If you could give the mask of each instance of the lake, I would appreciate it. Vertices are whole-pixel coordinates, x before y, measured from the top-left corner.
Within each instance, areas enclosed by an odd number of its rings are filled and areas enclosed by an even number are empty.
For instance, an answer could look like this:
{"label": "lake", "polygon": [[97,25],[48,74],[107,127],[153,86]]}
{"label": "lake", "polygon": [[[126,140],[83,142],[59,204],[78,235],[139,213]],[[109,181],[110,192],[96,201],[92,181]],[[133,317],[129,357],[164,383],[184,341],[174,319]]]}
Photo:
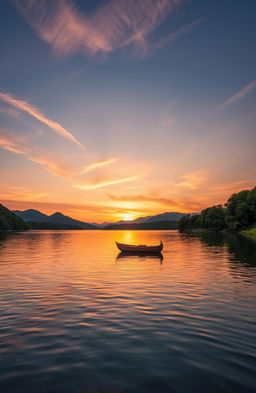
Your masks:
{"label": "lake", "polygon": [[[0,393],[128,393],[255,392],[256,383],[256,243],[238,235],[205,235],[201,237],[180,234],[175,231],[30,231],[26,232],[3,234],[0,241]],[[120,256],[115,244],[115,240],[125,243],[154,244],[161,239],[164,243],[163,256]]]}

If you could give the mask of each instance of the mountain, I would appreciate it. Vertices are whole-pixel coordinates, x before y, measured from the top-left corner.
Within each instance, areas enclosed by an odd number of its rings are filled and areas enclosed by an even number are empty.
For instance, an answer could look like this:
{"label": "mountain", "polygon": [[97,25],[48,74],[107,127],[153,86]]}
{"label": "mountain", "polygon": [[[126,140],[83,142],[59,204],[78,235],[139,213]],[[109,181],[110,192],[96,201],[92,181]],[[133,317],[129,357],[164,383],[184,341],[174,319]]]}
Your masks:
{"label": "mountain", "polygon": [[48,222],[52,223],[63,224],[78,226],[82,228],[83,229],[98,229],[95,225],[77,220],[73,219],[70,217],[66,216],[59,212],[57,212],[52,215],[48,216],[49,217]]}
{"label": "mountain", "polygon": [[30,209],[23,211],[17,210],[13,210],[13,214],[14,213],[20,217],[25,221],[28,222],[28,221],[35,222],[47,222],[48,218],[48,216],[44,214],[37,210],[31,209]]}
{"label": "mountain", "polygon": [[[119,221],[115,223],[107,223],[98,224],[83,222],[64,215],[60,212],[57,212],[49,216],[40,212],[39,210],[29,209],[24,211],[14,210],[13,212],[24,220],[29,223],[30,228],[39,229],[43,226],[39,226],[35,223],[44,223],[43,227],[46,229],[47,228],[46,223],[51,224],[55,224],[56,228],[54,229],[61,229],[58,225],[66,226],[61,228],[64,229],[131,229],[133,225],[135,229],[176,229],[175,222],[177,223],[181,217],[187,213],[173,212],[167,212],[160,214],[150,216],[140,217],[132,221]],[[141,224],[153,224],[156,223],[156,225],[149,225],[142,227]],[[190,214],[194,215],[195,213]],[[71,226],[75,228],[71,228]]]}
{"label": "mountain", "polygon": [[76,229],[99,229],[95,225],[80,221],[64,215],[62,213],[58,212],[48,216],[49,215],[44,214],[39,211],[32,209],[28,209],[30,210],[21,211],[17,210],[13,211],[13,212],[27,222],[30,222],[30,225],[33,226],[33,223],[47,223],[54,224],[67,225],[76,227]]}
{"label": "mountain", "polygon": [[64,224],[51,223],[43,222],[32,222],[28,221],[27,223],[29,227],[29,229],[44,230],[80,230],[83,229],[79,226]]}
{"label": "mountain", "polygon": [[152,216],[141,217],[132,221],[135,223],[143,223],[147,222],[148,223],[152,222],[167,221],[178,221],[181,217],[185,215],[187,213],[171,212],[167,212],[163,213]]}
{"label": "mountain", "polygon": [[[176,221],[178,222],[180,218],[187,214],[188,213],[172,212],[167,212],[159,214],[152,216],[150,216],[140,217],[134,220],[130,221],[119,221],[116,223],[110,223],[110,225],[117,225],[132,224],[136,224],[149,223],[165,221],[165,222],[170,221]],[[197,214],[195,213],[191,213],[191,215]]]}
{"label": "mountain", "polygon": [[178,229],[178,221],[172,221],[168,220],[166,221],[156,221],[152,222],[136,223],[128,223],[128,222],[121,224],[115,224],[109,225],[104,228],[106,230],[171,230]]}
{"label": "mountain", "polygon": [[23,219],[19,217],[14,213],[2,205],[0,203],[0,230],[21,230],[28,229],[28,225],[25,223]]}
{"label": "mountain", "polygon": [[94,223],[90,223],[95,226],[99,229],[103,229],[107,226],[113,224],[110,222],[96,223],[92,222]]}

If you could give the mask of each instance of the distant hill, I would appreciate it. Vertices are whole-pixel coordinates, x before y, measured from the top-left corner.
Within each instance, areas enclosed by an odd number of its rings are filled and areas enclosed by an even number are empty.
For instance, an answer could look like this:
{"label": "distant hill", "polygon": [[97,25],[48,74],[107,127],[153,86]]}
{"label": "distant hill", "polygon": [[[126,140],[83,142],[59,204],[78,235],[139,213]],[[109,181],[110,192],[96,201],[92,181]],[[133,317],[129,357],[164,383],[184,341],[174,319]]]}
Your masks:
{"label": "distant hill", "polygon": [[37,210],[31,209],[30,209],[23,211],[17,210],[13,210],[13,214],[14,213],[20,217],[25,221],[28,222],[28,221],[35,222],[47,222],[49,216],[46,215]]}
{"label": "distant hill", "polygon": [[106,230],[173,230],[178,229],[178,221],[156,221],[154,222],[134,223],[113,224],[109,225],[104,228]]}
{"label": "distant hill", "polygon": [[[34,229],[57,229],[58,225],[70,226],[65,228],[63,227],[59,229],[94,229],[92,230],[101,229],[173,229],[177,229],[177,224],[180,218],[187,214],[186,213],[174,212],[167,212],[160,214],[150,216],[140,217],[132,221],[119,221],[115,223],[105,223],[99,224],[83,222],[64,215],[60,211],[48,216],[35,209],[29,209],[24,211],[14,210],[13,212],[25,221],[30,223],[30,227]],[[55,224],[55,228],[48,226],[45,224]],[[39,226],[35,223],[43,223],[44,225]],[[144,224],[148,224],[143,227],[137,225],[141,225]],[[148,225],[155,223],[155,225]],[[193,216],[195,213],[191,213]]]}
{"label": "distant hill", "polygon": [[28,225],[24,222],[24,220],[8,209],[1,204],[0,205],[0,230],[21,230],[28,229]]}
{"label": "distant hill", "polygon": [[152,216],[141,217],[134,220],[132,221],[135,223],[143,223],[147,222],[147,223],[151,222],[168,221],[180,221],[178,220],[186,214],[187,213],[171,212],[166,212],[164,213],[163,213]]}
{"label": "distant hill", "polygon": [[79,226],[64,224],[51,223],[43,222],[32,222],[28,221],[27,223],[29,227],[29,229],[44,230],[80,230],[83,229]]}
{"label": "distant hill", "polygon": [[73,219],[70,217],[66,216],[59,212],[57,212],[52,215],[48,216],[49,218],[48,222],[62,224],[73,225],[81,227],[83,229],[98,229],[95,225],[77,220]]}
{"label": "distant hill", "polygon": [[[166,222],[177,222],[181,219],[180,218],[187,214],[188,213],[172,212],[167,212],[159,214],[150,216],[140,217],[134,220],[130,221],[119,221],[116,223],[110,223],[109,225],[105,226],[105,229],[110,229],[107,227],[115,225],[117,230],[118,229],[122,229],[119,227],[125,225],[141,224],[158,223],[157,225],[158,227],[160,222],[164,222],[166,223],[161,226],[165,225],[165,227],[166,228],[158,228],[161,229],[170,229],[166,227],[167,226]],[[175,228],[169,228],[172,229],[177,229],[177,225]],[[193,215],[197,213],[192,213],[189,215]],[[175,224],[170,224],[173,225]]]}
{"label": "distant hill", "polygon": [[37,223],[45,223],[65,225],[79,227],[75,229],[98,229],[98,227],[92,224],[73,219],[73,218],[66,216],[59,212],[57,212],[49,216],[38,211],[33,209],[23,211],[15,210],[13,212],[27,222]]}

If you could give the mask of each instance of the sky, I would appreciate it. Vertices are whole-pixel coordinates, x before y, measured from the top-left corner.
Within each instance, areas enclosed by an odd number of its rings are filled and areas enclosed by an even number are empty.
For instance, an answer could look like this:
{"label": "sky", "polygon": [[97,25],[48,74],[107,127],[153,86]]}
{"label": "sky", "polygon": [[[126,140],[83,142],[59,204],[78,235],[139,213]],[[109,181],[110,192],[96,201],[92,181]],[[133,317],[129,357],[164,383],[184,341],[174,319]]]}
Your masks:
{"label": "sky", "polygon": [[249,0],[54,0],[6,0],[0,2],[0,152],[0,202],[11,209],[37,209],[48,215],[58,211],[77,219],[92,222],[127,220],[168,211],[198,212],[211,205],[224,203],[232,193],[255,186],[256,172],[256,49],[255,0]]}

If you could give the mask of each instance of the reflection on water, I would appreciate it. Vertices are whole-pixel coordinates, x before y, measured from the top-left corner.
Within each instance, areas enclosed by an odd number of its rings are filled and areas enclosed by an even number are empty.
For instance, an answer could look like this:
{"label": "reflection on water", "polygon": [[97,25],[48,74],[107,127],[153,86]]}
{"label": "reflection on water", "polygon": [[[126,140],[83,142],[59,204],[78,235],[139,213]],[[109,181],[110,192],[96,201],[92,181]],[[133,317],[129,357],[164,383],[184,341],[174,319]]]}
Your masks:
{"label": "reflection on water", "polygon": [[[255,242],[237,235],[204,234],[203,236],[181,235],[174,231],[32,231],[17,233],[6,233],[0,240],[0,391],[5,393],[54,392],[122,393],[217,392],[253,392],[255,387],[255,365],[256,359],[255,322],[256,246]],[[157,244],[161,238],[164,243],[163,255],[119,255],[115,242],[139,244]]]}
{"label": "reflection on water", "polygon": [[127,252],[121,252],[117,255],[116,259],[123,259],[129,261],[129,259],[134,258],[139,258],[144,260],[145,261],[146,261],[151,258],[156,259],[158,259],[162,264],[163,258],[163,254],[161,253],[151,253]]}

